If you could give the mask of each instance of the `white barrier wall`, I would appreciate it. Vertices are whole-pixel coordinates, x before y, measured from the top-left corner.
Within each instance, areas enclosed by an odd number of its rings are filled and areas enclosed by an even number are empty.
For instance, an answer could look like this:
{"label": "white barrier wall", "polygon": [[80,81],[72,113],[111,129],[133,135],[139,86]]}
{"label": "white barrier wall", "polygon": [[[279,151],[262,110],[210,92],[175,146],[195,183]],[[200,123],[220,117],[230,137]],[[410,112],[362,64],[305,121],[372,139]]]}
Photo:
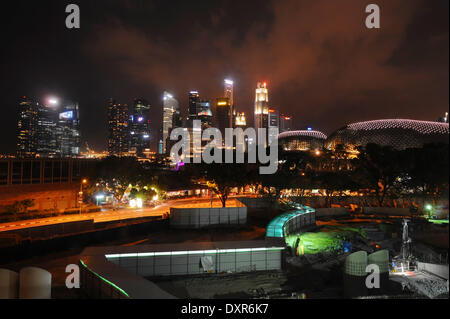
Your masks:
{"label": "white barrier wall", "polygon": [[[145,277],[188,275],[195,275],[204,274],[208,272],[214,273],[235,272],[266,271],[264,270],[278,270],[282,269],[282,255],[285,247],[279,247],[273,246],[264,241],[250,241],[248,242],[191,243],[189,244],[160,245],[140,246],[137,252],[131,253],[120,253],[120,251],[112,252],[105,255],[107,260],[134,274]],[[212,263],[212,269],[204,269],[202,263],[202,259],[209,259]]]}
{"label": "white barrier wall", "polygon": [[18,295],[19,287],[19,274],[10,270],[6,269],[0,269],[0,299],[17,299],[19,294]]}
{"label": "white barrier wall", "polygon": [[51,299],[51,289],[52,275],[46,270],[34,267],[29,267],[21,269],[20,274],[20,288],[19,293],[20,299]]}
{"label": "white barrier wall", "polygon": [[247,221],[247,207],[228,207],[226,208],[171,208],[170,226],[176,228],[200,228],[214,226],[245,225]]}
{"label": "white barrier wall", "polygon": [[449,280],[449,265],[445,265],[426,263],[418,262],[417,265],[418,270],[423,271],[425,271],[433,274],[445,279]]}

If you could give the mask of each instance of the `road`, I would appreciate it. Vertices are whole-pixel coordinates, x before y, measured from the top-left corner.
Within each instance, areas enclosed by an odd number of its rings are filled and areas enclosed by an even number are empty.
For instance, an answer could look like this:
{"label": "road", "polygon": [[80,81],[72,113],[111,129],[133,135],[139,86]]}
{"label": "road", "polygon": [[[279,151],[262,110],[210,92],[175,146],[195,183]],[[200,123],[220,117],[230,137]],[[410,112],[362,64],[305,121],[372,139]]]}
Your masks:
{"label": "road", "polygon": [[[211,198],[189,198],[187,199],[180,199],[167,201],[153,208],[133,209],[110,210],[93,213],[87,213],[71,215],[64,215],[39,219],[25,220],[0,224],[0,233],[2,232],[27,228],[37,227],[41,226],[93,219],[95,223],[121,220],[144,217],[158,217],[169,212],[171,207],[176,208],[202,208],[211,207]],[[237,206],[238,202],[234,199],[229,199],[226,206]],[[221,203],[218,199],[214,199],[213,203],[213,207],[221,207]]]}

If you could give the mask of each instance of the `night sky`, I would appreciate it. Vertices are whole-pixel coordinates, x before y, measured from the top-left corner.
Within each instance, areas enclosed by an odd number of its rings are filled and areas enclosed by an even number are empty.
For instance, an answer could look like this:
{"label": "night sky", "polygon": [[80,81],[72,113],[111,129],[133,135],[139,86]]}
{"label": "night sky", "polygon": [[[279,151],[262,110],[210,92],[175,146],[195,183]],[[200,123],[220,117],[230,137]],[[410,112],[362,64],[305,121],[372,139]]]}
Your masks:
{"label": "night sky", "polygon": [[[2,109],[0,117],[0,153],[15,152],[16,108],[23,95],[40,100],[52,96],[78,101],[80,105],[82,138],[97,150],[105,150],[107,142],[107,100],[111,97],[130,105],[134,98],[146,98],[152,106],[152,134],[156,137],[161,123],[162,94],[165,89],[174,94],[185,113],[187,108],[189,90],[197,89],[203,98],[214,99],[223,95],[223,81],[227,76],[235,81],[235,104],[238,110],[246,112],[251,125],[256,82],[268,81],[270,105],[294,116],[294,128],[312,127],[328,134],[350,122],[383,118],[408,118],[434,121],[449,109],[449,0],[385,0],[259,0],[231,1],[219,0],[199,1],[101,0],[41,1],[15,0],[12,7],[3,7],[1,11],[1,39],[0,86]],[[79,4],[81,11],[81,30],[70,30],[65,27],[65,6],[71,3]],[[365,24],[365,5],[376,2],[381,8],[381,29],[366,29]]]}

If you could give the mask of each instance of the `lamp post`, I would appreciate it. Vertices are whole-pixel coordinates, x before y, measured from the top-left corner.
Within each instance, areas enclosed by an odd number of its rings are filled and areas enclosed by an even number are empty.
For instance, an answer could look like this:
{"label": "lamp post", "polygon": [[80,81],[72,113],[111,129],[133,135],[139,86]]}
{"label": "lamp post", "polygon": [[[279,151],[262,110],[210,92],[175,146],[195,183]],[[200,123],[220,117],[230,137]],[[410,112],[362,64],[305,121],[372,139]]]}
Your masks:
{"label": "lamp post", "polygon": [[79,200],[80,208],[80,214],[79,212],[80,216],[82,212],[83,196],[83,184],[87,184],[87,179],[82,179],[81,183],[80,184]]}

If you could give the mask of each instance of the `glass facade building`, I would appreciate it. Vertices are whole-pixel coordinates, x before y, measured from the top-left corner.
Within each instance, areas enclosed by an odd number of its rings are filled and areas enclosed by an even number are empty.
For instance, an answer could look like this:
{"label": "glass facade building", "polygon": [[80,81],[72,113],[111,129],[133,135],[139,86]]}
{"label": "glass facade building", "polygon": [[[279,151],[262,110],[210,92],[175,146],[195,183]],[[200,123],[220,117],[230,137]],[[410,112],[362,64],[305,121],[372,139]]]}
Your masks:
{"label": "glass facade building", "polygon": [[173,96],[173,95],[167,92],[164,92],[163,103],[163,121],[162,125],[161,144],[159,151],[160,154],[167,154],[168,139],[170,139],[170,134],[171,130],[174,126],[175,113],[179,111],[179,104],[177,100]]}
{"label": "glass facade building", "polygon": [[216,101],[216,108],[215,112],[216,116],[216,127],[221,131],[223,139],[225,136],[225,129],[228,128],[232,128],[233,126],[233,121],[232,106],[231,106],[229,98],[218,98]]}
{"label": "glass facade building", "polygon": [[130,118],[130,146],[129,150],[134,153],[138,156],[143,156],[145,151],[150,149],[151,134],[150,131],[150,104],[146,100],[142,99],[136,99],[134,102],[133,112]]}
{"label": "glass facade building", "polygon": [[108,151],[109,155],[121,156],[127,152],[128,152],[129,141],[128,122],[129,116],[128,111],[128,107],[125,103],[124,105],[117,103],[114,99],[110,99],[108,106],[108,131],[109,135],[108,140]]}
{"label": "glass facade building", "polygon": [[36,143],[37,149],[37,155],[40,157],[57,157],[61,155],[61,151],[58,146],[57,133],[57,122],[58,114],[57,109],[51,106],[40,104],[38,107],[37,139]]}
{"label": "glass facade building", "polygon": [[280,133],[281,133],[293,130],[292,129],[292,116],[281,114],[280,116],[279,123],[279,127]]}
{"label": "glass facade building", "polygon": [[25,158],[34,157],[36,154],[37,131],[38,115],[38,105],[34,102],[25,97],[19,104],[18,110],[17,129],[17,156],[20,158]]}
{"label": "glass facade building", "polygon": [[60,153],[60,157],[77,157],[80,153],[81,136],[80,131],[79,108],[78,103],[68,103],[62,110],[58,116],[58,122],[56,130],[57,140],[58,146]]}

